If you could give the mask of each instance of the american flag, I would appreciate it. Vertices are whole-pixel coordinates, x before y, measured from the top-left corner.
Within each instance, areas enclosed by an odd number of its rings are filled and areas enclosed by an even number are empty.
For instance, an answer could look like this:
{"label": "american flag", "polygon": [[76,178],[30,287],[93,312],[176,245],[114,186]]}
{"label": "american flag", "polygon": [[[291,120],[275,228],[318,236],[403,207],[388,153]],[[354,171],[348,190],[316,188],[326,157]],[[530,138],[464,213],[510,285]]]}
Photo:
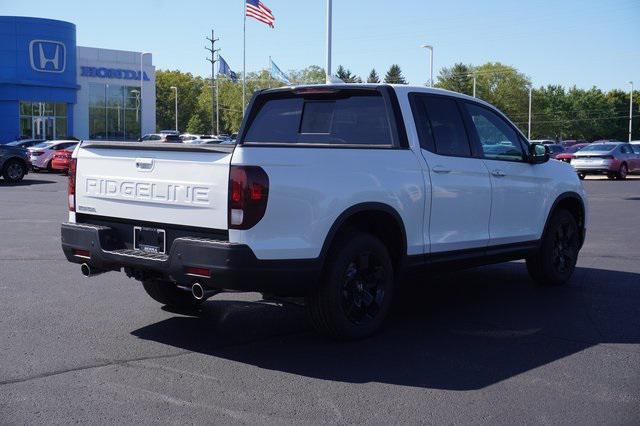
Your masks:
{"label": "american flag", "polygon": [[273,28],[274,26],[275,18],[270,9],[264,5],[261,1],[257,0],[246,0],[246,16],[251,17],[255,19],[268,25]]}

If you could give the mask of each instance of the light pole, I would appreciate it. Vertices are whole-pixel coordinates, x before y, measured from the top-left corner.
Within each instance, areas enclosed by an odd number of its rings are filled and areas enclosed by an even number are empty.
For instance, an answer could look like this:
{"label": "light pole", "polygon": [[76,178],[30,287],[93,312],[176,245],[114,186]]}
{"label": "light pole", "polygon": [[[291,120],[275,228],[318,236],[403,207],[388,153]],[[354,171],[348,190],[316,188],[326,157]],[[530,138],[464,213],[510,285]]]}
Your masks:
{"label": "light pole", "polygon": [[430,54],[430,74],[429,87],[433,87],[433,47],[434,46],[425,44],[420,47],[425,48],[429,50]]}
{"label": "light pole", "polygon": [[476,75],[474,72],[473,77],[473,96],[475,99],[476,95]]}
{"label": "light pole", "polygon": [[633,94],[634,86],[633,81],[630,81],[629,83],[631,87],[630,92],[629,116],[629,126],[628,141],[631,142],[632,140],[632,123],[633,103]]}
{"label": "light pole", "polygon": [[144,77],[143,64],[143,59],[144,55],[149,55],[152,53],[148,52],[141,52],[140,55],[140,109],[141,123],[140,127],[141,133],[141,137],[143,136],[144,132],[142,123],[144,122],[143,117],[142,110],[142,106],[144,101],[143,94]]}
{"label": "light pole", "polygon": [[531,139],[531,130],[532,110],[532,86],[529,86],[529,96],[528,115],[528,139]]}
{"label": "light pole", "polygon": [[171,86],[170,88],[174,90],[175,94],[175,129],[177,133],[178,131],[178,90],[176,86]]}

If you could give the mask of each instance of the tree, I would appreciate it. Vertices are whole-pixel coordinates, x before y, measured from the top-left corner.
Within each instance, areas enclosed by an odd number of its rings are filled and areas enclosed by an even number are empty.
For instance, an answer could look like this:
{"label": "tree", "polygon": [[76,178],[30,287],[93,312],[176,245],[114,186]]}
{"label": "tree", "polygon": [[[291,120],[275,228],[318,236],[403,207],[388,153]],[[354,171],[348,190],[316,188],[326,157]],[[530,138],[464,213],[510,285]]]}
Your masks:
{"label": "tree", "polygon": [[302,70],[296,71],[289,71],[288,77],[292,84],[320,84],[325,83],[326,77],[324,69],[316,65],[312,65]]}
{"label": "tree", "polygon": [[473,81],[472,74],[474,69],[471,65],[467,65],[460,63],[456,63],[452,68],[445,67],[440,70],[437,80],[436,87],[453,91],[466,94],[471,95],[473,91]]}
{"label": "tree", "polygon": [[358,76],[351,74],[350,70],[349,70],[345,68],[341,65],[340,64],[336,72],[336,77],[337,77],[346,83],[360,83],[363,81]]}
{"label": "tree", "polygon": [[197,106],[197,98],[205,87],[204,80],[200,77],[195,77],[190,73],[185,73],[178,71],[157,70],[156,75],[156,126],[158,130],[163,129],[173,129],[175,126],[175,95],[172,86],[177,87],[178,95],[178,126],[180,130],[184,130],[191,117],[195,113]]}
{"label": "tree", "polygon": [[476,76],[476,96],[494,105],[511,118],[522,129],[526,129],[528,106],[528,88],[532,85],[529,78],[512,67],[495,62],[497,63],[487,63],[474,69]]}
{"label": "tree", "polygon": [[187,125],[187,133],[198,134],[202,134],[209,133],[210,131],[209,125],[203,122],[199,114],[195,114],[191,116]]}
{"label": "tree", "polygon": [[384,79],[385,83],[392,84],[407,84],[406,80],[402,73],[400,66],[394,63],[387,72]]}
{"label": "tree", "polygon": [[370,73],[367,79],[367,83],[380,83],[380,79],[375,69],[376,68],[373,68]]}

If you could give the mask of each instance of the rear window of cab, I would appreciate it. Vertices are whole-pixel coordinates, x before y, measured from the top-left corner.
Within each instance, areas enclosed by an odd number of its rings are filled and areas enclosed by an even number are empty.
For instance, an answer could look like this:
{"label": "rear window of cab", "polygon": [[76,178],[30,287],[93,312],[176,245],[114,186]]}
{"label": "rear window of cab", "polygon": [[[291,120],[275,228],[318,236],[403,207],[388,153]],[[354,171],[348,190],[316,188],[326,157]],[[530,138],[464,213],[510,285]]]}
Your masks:
{"label": "rear window of cab", "polygon": [[384,98],[378,91],[344,91],[299,95],[289,92],[265,95],[263,99],[259,98],[242,143],[251,144],[301,144],[373,146],[392,146],[393,142],[387,108]]}

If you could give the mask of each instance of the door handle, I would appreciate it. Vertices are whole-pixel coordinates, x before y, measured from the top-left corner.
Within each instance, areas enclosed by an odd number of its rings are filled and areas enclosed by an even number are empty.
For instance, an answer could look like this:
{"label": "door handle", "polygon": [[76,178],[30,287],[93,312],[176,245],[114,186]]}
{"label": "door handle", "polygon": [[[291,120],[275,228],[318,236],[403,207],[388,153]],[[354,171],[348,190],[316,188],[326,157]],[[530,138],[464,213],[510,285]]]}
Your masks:
{"label": "door handle", "polygon": [[441,174],[448,173],[452,172],[451,171],[450,169],[445,168],[442,166],[434,166],[432,170],[433,172]]}
{"label": "door handle", "polygon": [[504,171],[497,169],[496,169],[491,172],[491,173],[493,176],[500,177],[504,177],[506,175]]}

